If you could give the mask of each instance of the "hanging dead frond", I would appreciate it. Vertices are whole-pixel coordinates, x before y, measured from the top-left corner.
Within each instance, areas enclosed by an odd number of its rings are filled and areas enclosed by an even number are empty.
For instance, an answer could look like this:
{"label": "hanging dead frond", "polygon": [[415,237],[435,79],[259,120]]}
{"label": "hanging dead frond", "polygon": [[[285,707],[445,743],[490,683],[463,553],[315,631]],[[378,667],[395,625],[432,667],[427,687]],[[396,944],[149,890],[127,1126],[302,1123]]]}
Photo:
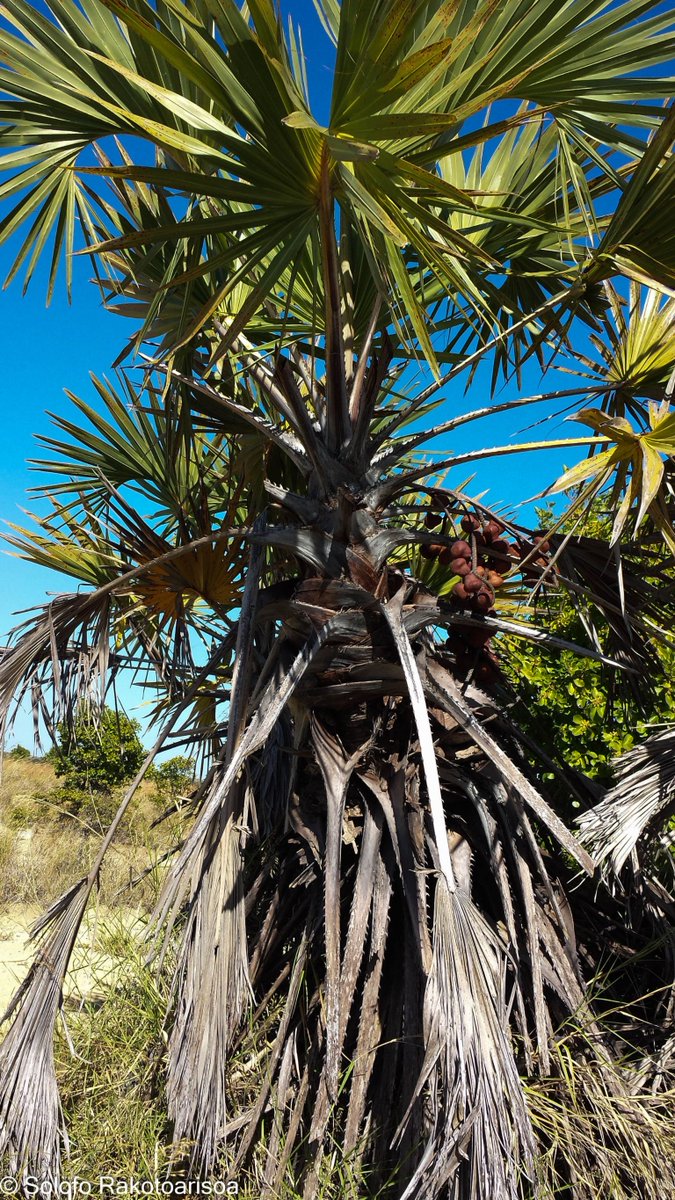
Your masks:
{"label": "hanging dead frond", "polygon": [[4,650],[0,659],[0,711],[10,719],[25,695],[30,695],[36,730],[39,722],[46,715],[49,729],[53,731],[61,720],[72,720],[79,703],[89,703],[95,710],[102,705],[109,681],[111,630],[114,613],[110,595],[98,596],[95,592],[59,595],[13,631],[13,641]]}
{"label": "hanging dead frond", "polygon": [[33,1176],[56,1186],[60,1179],[61,1144],[68,1148],[67,1133],[62,1123],[53,1049],[55,1024],[62,1007],[64,982],[80,927],[90,898],[99,881],[102,867],[122,820],[148,771],[180,717],[195,697],[201,684],[223,654],[219,647],[165,723],[158,737],[123,796],[88,875],[76,883],[57,899],[31,929],[30,935],[39,942],[36,957],[2,1019],[12,1021],[0,1046],[0,1153],[7,1153],[16,1172]]}
{"label": "hanging dead frond", "polygon": [[[219,791],[220,803],[213,813],[205,839],[191,861],[187,920],[183,930],[174,983],[175,1001],[170,1033],[167,1078],[168,1110],[174,1124],[174,1144],[191,1144],[191,1158],[207,1175],[214,1171],[224,1138],[228,1116],[227,1093],[227,1066],[230,1049],[251,992],[244,911],[242,856],[245,780],[235,777],[229,787],[221,790],[219,774],[214,772],[212,787]],[[260,547],[252,548],[239,620],[223,769],[230,767],[246,721],[251,685],[252,628],[254,623],[264,553]],[[265,526],[261,520],[255,530]]]}
{"label": "hanging dead frond", "polygon": [[480,1179],[481,1193],[499,1200],[516,1200],[521,1183],[532,1175],[535,1146],[521,1081],[507,1033],[507,960],[504,949],[475,906],[459,890],[452,893],[442,877],[436,884],[433,930],[434,956],[425,994],[425,1036],[426,1056],[421,1078],[430,1081],[431,1132],[419,1163],[402,1199],[439,1197],[461,1169],[467,1181]]}
{"label": "hanging dead frond", "polygon": [[658,662],[650,642],[655,630],[659,631],[667,598],[671,566],[669,558],[646,545],[638,550],[631,545],[610,547],[608,542],[584,535],[563,536],[557,533],[550,538],[558,567],[569,588],[571,599],[594,645],[599,648],[599,636],[595,626],[594,611],[600,614],[610,631],[605,650],[619,663],[634,667],[634,674],[615,680],[615,686],[631,688],[637,693],[649,687],[649,678],[658,668]]}
{"label": "hanging dead frond", "polygon": [[235,784],[229,795],[229,804],[221,812],[211,841],[206,845],[203,860],[193,862],[194,880],[187,920],[181,932],[180,952],[174,983],[176,1001],[172,1008],[168,1048],[167,1085],[168,1111],[174,1126],[174,1144],[191,1145],[190,1158],[206,1176],[212,1175],[223,1147],[229,1113],[227,1098],[228,1064],[234,1032],[238,1029],[250,994],[246,933],[244,922],[240,832],[237,822],[241,815],[241,788]]}
{"label": "hanging dead frond", "polygon": [[645,859],[653,847],[653,836],[664,827],[675,810],[675,731],[670,728],[650,736],[614,762],[616,782],[596,806],[582,815],[578,822],[580,839],[606,871],[617,881],[629,858],[638,872],[643,870]]}
{"label": "hanging dead frond", "polygon": [[29,1175],[55,1185],[60,1177],[61,1143],[67,1139],[62,1119],[53,1050],[54,1028],[61,1006],[63,983],[89,894],[83,878],[59,898],[31,929],[31,936],[40,940],[35,960],[3,1018],[13,1021],[0,1046],[0,1154],[7,1154],[10,1166],[19,1179]]}
{"label": "hanging dead frond", "polygon": [[468,1175],[481,1178],[488,1194],[499,1200],[516,1200],[518,1180],[532,1171],[534,1144],[515,1059],[506,1031],[506,956],[467,891],[459,887],[452,865],[436,760],[422,682],[401,615],[404,589],[383,609],[399,653],[416,722],[424,766],[440,874],[436,884],[432,935],[433,959],[424,998],[426,1056],[417,1087],[431,1079],[429,1103],[433,1115],[428,1143],[403,1197],[436,1197],[457,1172],[462,1160],[468,1160]]}

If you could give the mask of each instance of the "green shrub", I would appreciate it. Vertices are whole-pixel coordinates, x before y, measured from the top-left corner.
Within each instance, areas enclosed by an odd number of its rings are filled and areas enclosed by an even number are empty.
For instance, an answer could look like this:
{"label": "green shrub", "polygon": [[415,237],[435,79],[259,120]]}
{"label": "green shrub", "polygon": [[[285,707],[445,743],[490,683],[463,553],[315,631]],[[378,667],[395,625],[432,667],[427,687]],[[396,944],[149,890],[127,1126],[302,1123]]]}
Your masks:
{"label": "green shrub", "polygon": [[[652,679],[649,701],[639,700],[624,687],[620,693],[615,686],[615,669],[571,651],[551,650],[515,637],[499,637],[498,644],[501,664],[522,700],[514,714],[519,724],[550,757],[605,785],[612,779],[611,760],[629,750],[649,733],[655,723],[675,723],[675,694],[671,683],[675,670],[675,645],[654,640],[651,647],[661,668],[661,675]],[[593,649],[578,613],[568,595],[560,591],[551,602],[544,625],[550,633],[563,640]],[[611,523],[598,504],[579,532],[606,540],[611,535]],[[596,610],[593,615],[602,641],[608,640],[609,627]],[[537,511],[542,527],[553,522],[553,511],[542,509]]]}
{"label": "green shrub", "polygon": [[154,785],[154,800],[160,804],[175,803],[178,799],[191,791],[195,781],[195,759],[186,756],[176,755],[155,767],[152,776],[152,781]]}
{"label": "green shrub", "polygon": [[[519,722],[550,755],[603,784],[608,784],[611,777],[610,760],[630,749],[646,736],[654,722],[675,723],[675,697],[670,681],[675,670],[675,650],[659,646],[657,653],[663,667],[663,679],[653,681],[651,707],[646,712],[633,699],[613,695],[608,669],[592,659],[583,659],[571,651],[550,652],[514,638],[500,641],[502,664],[516,686],[523,702],[517,712]],[[550,629],[557,636],[571,641],[576,635],[583,641],[583,630],[576,628],[571,614],[565,608]]]}
{"label": "green shrub", "polygon": [[142,764],[145,752],[138,736],[139,723],[120,712],[105,707],[100,714],[94,714],[91,708],[82,706],[73,725],[62,723],[58,728],[58,741],[54,758],[55,773],[64,779],[66,787],[73,793],[107,792],[131,779]]}

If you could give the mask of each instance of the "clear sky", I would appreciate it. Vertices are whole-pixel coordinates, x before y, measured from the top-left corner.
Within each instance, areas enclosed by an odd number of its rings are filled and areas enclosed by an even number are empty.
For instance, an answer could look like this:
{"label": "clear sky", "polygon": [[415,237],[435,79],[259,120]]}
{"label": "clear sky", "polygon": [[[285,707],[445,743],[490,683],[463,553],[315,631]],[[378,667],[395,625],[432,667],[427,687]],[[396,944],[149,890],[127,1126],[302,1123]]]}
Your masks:
{"label": "clear sky", "polygon": [[[33,435],[50,432],[47,411],[66,413],[70,404],[64,394],[64,387],[92,402],[94,397],[88,373],[105,374],[131,330],[130,321],[103,312],[97,289],[89,282],[91,269],[85,259],[78,260],[74,274],[73,300],[70,306],[59,288],[50,308],[46,309],[44,274],[38,271],[26,296],[22,296],[20,282],[15,280],[8,290],[0,292],[0,399],[3,415],[3,444],[0,450],[0,520],[22,522],[20,508],[30,504],[25,491],[38,480],[28,469],[25,460],[39,452]],[[490,501],[513,503],[530,497],[552,479],[575,452],[552,455],[509,458],[482,466],[478,478],[481,487],[489,487]],[[0,646],[18,611],[44,602],[48,593],[71,588],[72,583],[33,565],[4,554],[0,557]],[[308,63],[313,113],[321,123],[327,122],[332,48],[319,23],[310,0],[285,0],[281,7],[301,24]],[[528,409],[514,418],[505,416],[465,429],[450,442],[435,443],[435,448],[452,451],[521,438],[521,427],[535,419],[538,409]],[[469,402],[463,397],[461,385],[448,391],[446,405],[438,411],[438,420],[467,407],[480,407],[488,399],[479,379],[473,388]],[[31,723],[27,712],[16,725],[16,740],[31,743]],[[0,247],[0,280],[5,278],[17,248]],[[540,390],[539,371],[534,367],[528,371],[522,395]],[[533,436],[569,436],[573,431],[556,423]],[[570,386],[570,377],[553,373],[546,379],[546,387]],[[503,397],[518,394],[515,385],[509,386]]]}

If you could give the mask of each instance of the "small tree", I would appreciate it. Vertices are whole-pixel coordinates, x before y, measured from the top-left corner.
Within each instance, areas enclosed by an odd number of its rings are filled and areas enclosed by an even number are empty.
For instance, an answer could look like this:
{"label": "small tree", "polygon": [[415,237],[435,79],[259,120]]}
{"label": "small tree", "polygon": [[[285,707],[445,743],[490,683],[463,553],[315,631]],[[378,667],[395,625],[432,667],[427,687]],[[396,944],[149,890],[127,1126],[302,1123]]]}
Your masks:
{"label": "small tree", "polygon": [[97,716],[89,707],[81,709],[71,727],[63,723],[58,726],[58,742],[54,754],[56,774],[64,779],[65,786],[70,789],[104,793],[132,778],[143,760],[144,751],[138,735],[139,723],[122,713],[107,707]]}
{"label": "small tree", "polygon": [[153,773],[153,780],[155,787],[155,798],[159,804],[175,803],[180,797],[190,791],[195,781],[195,760],[189,756],[175,755],[156,767]]}

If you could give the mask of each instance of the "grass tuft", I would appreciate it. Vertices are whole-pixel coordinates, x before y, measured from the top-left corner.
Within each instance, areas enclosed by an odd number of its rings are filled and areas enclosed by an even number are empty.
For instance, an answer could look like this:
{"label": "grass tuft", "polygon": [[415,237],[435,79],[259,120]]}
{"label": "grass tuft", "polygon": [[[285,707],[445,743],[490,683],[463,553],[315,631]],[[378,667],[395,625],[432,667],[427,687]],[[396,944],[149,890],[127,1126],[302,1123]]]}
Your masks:
{"label": "grass tuft", "polygon": [[103,1174],[122,1178],[133,1175],[149,1179],[164,1172],[168,1164],[170,1135],[162,1086],[165,1039],[163,1026],[166,1003],[166,986],[144,963],[145,946],[137,930],[132,931],[119,919],[106,919],[98,926],[95,946],[99,964],[93,973],[92,995],[103,997],[65,1014],[67,1028],[59,1031],[54,1048],[65,1119],[71,1143],[71,1159],[65,1171],[92,1180]]}
{"label": "grass tuft", "polygon": [[675,1104],[675,1089],[655,1093],[637,1088],[633,1071],[601,1059],[590,1043],[572,1045],[584,1039],[561,1037],[552,1047],[552,1076],[530,1081],[526,1088],[528,1108],[541,1151],[536,1164],[540,1188],[536,1200],[638,1200],[675,1200],[675,1124],[671,1118]]}

